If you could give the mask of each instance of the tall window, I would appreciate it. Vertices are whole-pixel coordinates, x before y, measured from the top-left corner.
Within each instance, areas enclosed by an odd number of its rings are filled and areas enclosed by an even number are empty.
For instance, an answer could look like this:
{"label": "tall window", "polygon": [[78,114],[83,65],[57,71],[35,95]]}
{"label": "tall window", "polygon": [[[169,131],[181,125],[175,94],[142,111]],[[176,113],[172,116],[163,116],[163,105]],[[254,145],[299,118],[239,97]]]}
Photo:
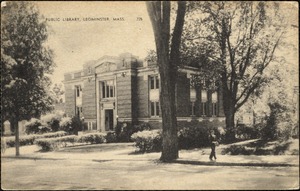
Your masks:
{"label": "tall window", "polygon": [[82,107],[80,107],[76,106],[76,114],[78,118],[80,118],[82,114]]}
{"label": "tall window", "polygon": [[213,92],[212,95],[212,116],[217,116],[217,96],[218,98],[217,92]]}
{"label": "tall window", "polygon": [[206,116],[207,114],[207,108],[208,110],[207,106],[207,102],[208,100],[207,91],[205,90],[201,90],[201,112],[202,116]]}
{"label": "tall window", "polygon": [[159,80],[158,76],[150,76],[150,88],[153,89],[159,89]]}
{"label": "tall window", "polygon": [[76,89],[76,97],[81,97],[82,93],[82,91],[81,86],[77,86],[75,87]]}
{"label": "tall window", "polygon": [[190,82],[191,86],[190,84],[190,105],[191,109],[190,107],[191,116],[195,116],[195,110],[196,106],[195,108],[196,95],[196,91],[195,84],[192,84],[192,82]]}
{"label": "tall window", "polygon": [[115,91],[114,80],[106,80],[108,81],[103,81],[101,82],[102,92],[102,98],[110,98],[115,97]]}
{"label": "tall window", "polygon": [[158,75],[154,75],[156,76],[151,76],[149,77],[150,85],[149,97],[150,103],[150,113],[151,117],[159,117],[160,112],[159,101],[159,88],[160,84],[159,80]]}
{"label": "tall window", "polygon": [[160,112],[159,103],[160,102],[150,102],[151,104],[151,116],[156,117],[158,117]]}
{"label": "tall window", "polygon": [[190,109],[191,113],[191,116],[195,116],[195,102],[193,100],[191,103],[191,111]]}

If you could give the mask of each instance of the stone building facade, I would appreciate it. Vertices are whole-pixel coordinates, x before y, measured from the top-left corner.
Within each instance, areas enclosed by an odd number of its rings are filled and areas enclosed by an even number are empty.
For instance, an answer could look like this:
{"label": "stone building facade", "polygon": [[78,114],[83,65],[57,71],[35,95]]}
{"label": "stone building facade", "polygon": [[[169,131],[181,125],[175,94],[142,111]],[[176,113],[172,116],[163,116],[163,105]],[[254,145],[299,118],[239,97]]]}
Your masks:
{"label": "stone building facade", "polygon": [[[118,56],[104,56],[99,59],[85,63],[82,70],[65,73],[64,77],[65,93],[65,111],[68,116],[77,116],[84,119],[88,130],[94,130],[103,132],[113,130],[118,122],[130,122],[133,124],[138,124],[142,122],[146,122],[150,124],[151,128],[161,128],[162,122],[159,100],[160,86],[160,79],[157,64],[149,61],[143,61],[129,53],[125,53]],[[197,74],[197,68],[185,67],[180,69],[176,89],[176,97],[177,119],[179,128],[191,126],[224,126],[225,122],[221,92],[218,90],[213,92],[199,88],[193,88],[190,84],[191,76]]]}

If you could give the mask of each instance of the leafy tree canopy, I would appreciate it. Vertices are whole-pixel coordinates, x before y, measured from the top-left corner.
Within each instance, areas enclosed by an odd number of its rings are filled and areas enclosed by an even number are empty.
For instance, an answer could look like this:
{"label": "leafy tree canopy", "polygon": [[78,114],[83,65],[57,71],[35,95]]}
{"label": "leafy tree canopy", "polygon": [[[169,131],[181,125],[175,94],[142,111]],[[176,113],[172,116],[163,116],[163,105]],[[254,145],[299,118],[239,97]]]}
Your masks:
{"label": "leafy tree canopy", "polygon": [[2,99],[2,115],[4,120],[9,119],[20,120],[32,117],[38,117],[41,113],[51,109],[52,99],[48,93],[51,82],[48,75],[52,73],[54,65],[52,57],[54,52],[44,45],[48,36],[46,23],[41,17],[36,7],[30,2],[15,2],[6,2],[5,6],[1,7],[1,64],[3,68],[1,74],[3,96]]}

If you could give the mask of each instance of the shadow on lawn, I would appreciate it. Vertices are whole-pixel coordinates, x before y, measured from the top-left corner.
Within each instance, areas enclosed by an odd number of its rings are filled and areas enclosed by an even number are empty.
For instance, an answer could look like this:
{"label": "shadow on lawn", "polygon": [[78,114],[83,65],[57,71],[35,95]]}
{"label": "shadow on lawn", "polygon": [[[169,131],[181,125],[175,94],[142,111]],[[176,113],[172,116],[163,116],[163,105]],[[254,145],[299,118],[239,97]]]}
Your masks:
{"label": "shadow on lawn", "polygon": [[297,165],[292,164],[276,163],[239,163],[221,162],[213,162],[215,161],[209,162],[200,161],[182,160],[176,160],[171,163],[182,164],[198,165],[211,166],[246,166],[263,167],[290,167],[299,166]]}

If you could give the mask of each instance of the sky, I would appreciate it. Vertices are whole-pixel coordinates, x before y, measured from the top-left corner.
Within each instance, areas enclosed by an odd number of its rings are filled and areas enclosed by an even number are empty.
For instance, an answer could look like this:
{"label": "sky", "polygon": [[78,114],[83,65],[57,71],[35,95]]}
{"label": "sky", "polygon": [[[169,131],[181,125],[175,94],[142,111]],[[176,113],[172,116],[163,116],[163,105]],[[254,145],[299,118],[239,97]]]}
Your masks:
{"label": "sky", "polygon": [[[105,55],[113,56],[117,56],[122,53],[127,52],[131,53],[142,59],[147,56],[147,51],[155,48],[155,44],[152,27],[147,11],[145,2],[140,1],[124,2],[114,2],[94,1],[90,2],[78,1],[69,2],[57,1],[48,2],[42,1],[35,2],[44,18],[44,19],[56,21],[48,21],[49,31],[49,37],[46,44],[54,51],[54,60],[57,66],[54,71],[52,78],[53,83],[59,83],[63,81],[63,74],[70,71],[81,70],[83,64],[91,60],[96,60]],[[283,8],[282,14],[288,18],[289,26],[293,25],[298,27],[290,27],[287,34],[287,41],[293,44],[296,50],[286,49],[279,49],[276,54],[285,56],[291,70],[298,70],[298,48],[298,32],[299,28],[298,24],[298,7],[297,2],[292,3],[286,2],[280,7]],[[110,20],[102,21],[85,21],[86,18],[107,18]],[[75,21],[63,21],[69,18],[80,19]],[[122,21],[113,21],[114,18],[121,18]],[[295,82],[299,84],[298,77]]]}
{"label": "sky", "polygon": [[[77,1],[71,2],[40,2],[36,2],[41,13],[47,21],[49,28],[49,36],[46,45],[50,47],[54,52],[54,60],[57,66],[54,71],[52,78],[53,83],[59,83],[63,81],[63,73],[82,69],[82,65],[88,61],[98,59],[105,55],[113,56],[117,56],[122,53],[127,52],[131,53],[142,59],[147,56],[147,51],[151,49],[155,49],[155,45],[152,27],[147,11],[145,2],[81,2]],[[86,21],[86,18],[101,18],[103,21]],[[69,18],[76,19],[76,21],[65,21]],[[112,20],[119,18],[119,20]]]}

